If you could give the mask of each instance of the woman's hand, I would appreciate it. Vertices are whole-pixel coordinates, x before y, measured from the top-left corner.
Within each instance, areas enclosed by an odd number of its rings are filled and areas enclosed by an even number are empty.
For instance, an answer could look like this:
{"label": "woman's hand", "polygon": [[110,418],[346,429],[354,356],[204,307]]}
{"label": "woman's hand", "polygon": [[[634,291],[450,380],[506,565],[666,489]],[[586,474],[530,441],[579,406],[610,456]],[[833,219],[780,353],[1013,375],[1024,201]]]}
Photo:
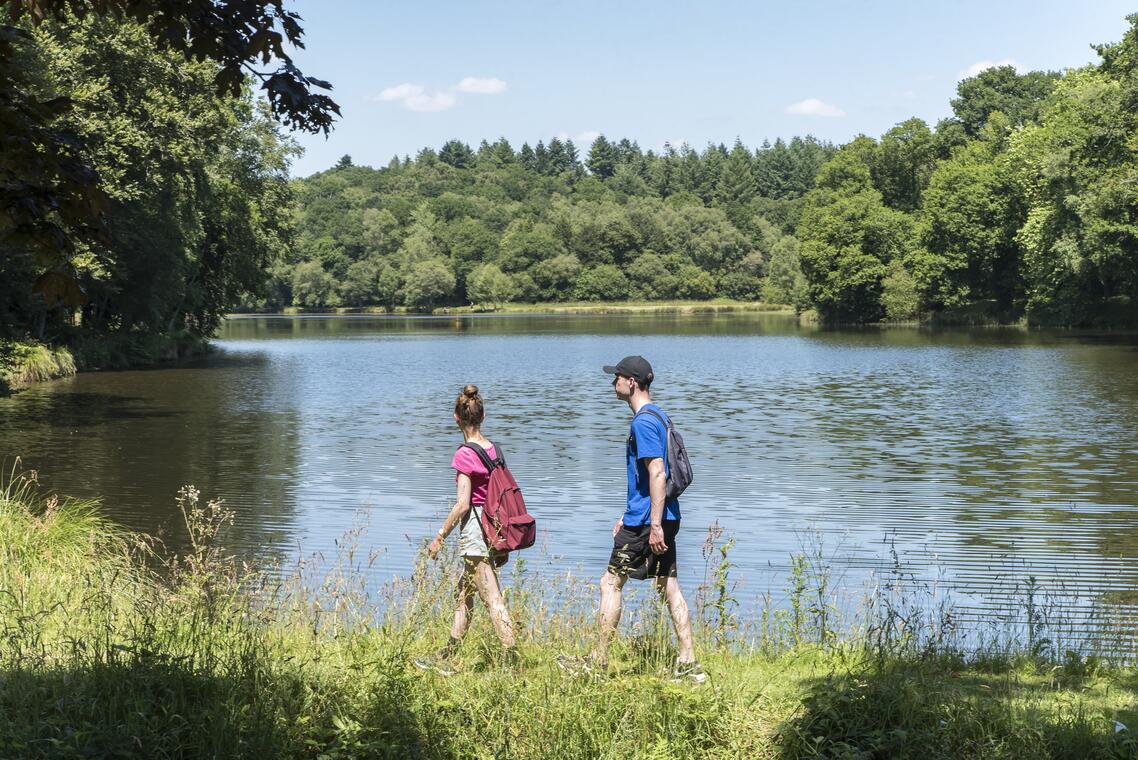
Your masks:
{"label": "woman's hand", "polygon": [[436,534],[436,535],[427,548],[428,556],[432,559],[436,559],[438,554],[442,547],[443,543],[443,536]]}
{"label": "woman's hand", "polygon": [[612,534],[615,539],[617,534],[623,526],[623,518],[619,518],[613,529]]}

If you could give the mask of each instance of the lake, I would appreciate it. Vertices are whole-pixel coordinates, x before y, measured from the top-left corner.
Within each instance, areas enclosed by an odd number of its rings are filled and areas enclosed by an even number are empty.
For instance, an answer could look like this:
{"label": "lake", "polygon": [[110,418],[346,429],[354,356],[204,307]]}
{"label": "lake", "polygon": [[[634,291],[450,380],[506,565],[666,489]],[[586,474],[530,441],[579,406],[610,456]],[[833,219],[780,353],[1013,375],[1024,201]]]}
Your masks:
{"label": "lake", "polygon": [[624,508],[624,446],[631,411],[616,399],[601,366],[640,353],[655,366],[654,399],[671,414],[688,443],[697,479],[682,501],[681,576],[690,597],[706,570],[701,544],[716,520],[737,542],[731,553],[740,602],[749,608],[765,593],[785,600],[787,567],[797,552],[816,553],[840,582],[854,589],[901,562],[914,577],[952,591],[963,617],[1002,614],[1028,577],[1080,605],[1133,601],[1138,583],[1138,336],[1009,329],[937,330],[907,328],[824,330],[772,313],[419,317],[236,317],[224,322],[211,355],[189,363],[140,371],[90,373],[33,387],[0,401],[0,456],[20,456],[46,487],[65,495],[102,498],[104,512],[126,527],[160,535],[176,548],[184,538],[175,499],[179,486],[190,483],[236,512],[228,545],[255,561],[332,554],[344,532],[366,522],[365,547],[377,551],[376,579],[407,573],[423,538],[434,534],[454,492],[450,456],[462,439],[452,420],[454,398],[467,381],[479,385],[488,403],[484,433],[502,447],[543,533],[534,571],[601,573],[611,547],[610,529]]}

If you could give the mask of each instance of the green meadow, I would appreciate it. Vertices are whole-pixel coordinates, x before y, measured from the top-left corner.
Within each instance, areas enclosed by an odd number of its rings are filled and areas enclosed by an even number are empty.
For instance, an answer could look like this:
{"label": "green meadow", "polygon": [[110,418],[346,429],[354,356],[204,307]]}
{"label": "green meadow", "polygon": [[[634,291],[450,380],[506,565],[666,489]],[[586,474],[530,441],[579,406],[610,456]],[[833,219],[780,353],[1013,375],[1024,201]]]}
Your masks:
{"label": "green meadow", "polygon": [[698,652],[711,678],[703,686],[671,682],[667,676],[673,654],[667,617],[644,595],[629,605],[608,677],[592,680],[566,677],[555,664],[557,653],[586,651],[593,631],[596,580],[570,575],[538,576],[521,557],[507,565],[509,606],[521,633],[522,665],[505,668],[485,615],[479,615],[460,651],[460,673],[448,678],[415,669],[409,661],[445,640],[454,562],[423,563],[377,590],[364,581],[370,558],[363,529],[345,535],[334,560],[265,572],[246,566],[221,548],[229,514],[188,487],[181,496],[189,549],[174,555],[153,538],[125,533],[100,517],[97,505],[42,496],[33,477],[9,473],[0,494],[0,757],[591,758],[792,757],[1069,758],[1136,756],[1138,670],[1095,654],[1059,652],[1045,637],[1040,610],[1024,635],[991,636],[990,643],[968,651],[954,643],[952,612],[923,605],[918,593],[887,584],[852,607],[838,609],[808,553],[794,558],[782,601],[742,620],[732,592],[731,542],[709,532],[707,582],[691,596],[698,620]]}

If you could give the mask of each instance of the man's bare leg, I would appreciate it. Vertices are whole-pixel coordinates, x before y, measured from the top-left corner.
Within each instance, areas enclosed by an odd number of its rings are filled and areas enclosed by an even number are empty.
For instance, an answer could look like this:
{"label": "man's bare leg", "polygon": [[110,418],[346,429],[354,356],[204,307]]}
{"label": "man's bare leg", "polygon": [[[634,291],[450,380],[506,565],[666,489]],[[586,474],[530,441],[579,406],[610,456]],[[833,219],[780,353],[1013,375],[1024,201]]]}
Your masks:
{"label": "man's bare leg", "polygon": [[622,589],[627,579],[607,570],[600,580],[601,600],[599,616],[599,634],[592,655],[595,660],[602,663],[607,662],[607,654],[609,646],[618,626],[622,610]]}
{"label": "man's bare leg", "polygon": [[689,609],[676,577],[662,577],[656,579],[657,589],[668,605],[678,640],[678,659],[682,662],[691,662],[695,660]]}

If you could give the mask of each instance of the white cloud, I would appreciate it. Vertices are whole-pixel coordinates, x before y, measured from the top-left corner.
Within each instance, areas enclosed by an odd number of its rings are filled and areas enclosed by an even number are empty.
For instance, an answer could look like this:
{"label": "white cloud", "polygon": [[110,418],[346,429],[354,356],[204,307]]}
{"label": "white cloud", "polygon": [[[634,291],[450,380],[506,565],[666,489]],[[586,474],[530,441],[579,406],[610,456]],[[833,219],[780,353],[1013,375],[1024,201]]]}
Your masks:
{"label": "white cloud", "polygon": [[419,112],[432,112],[445,110],[455,105],[458,101],[457,93],[474,94],[496,94],[506,91],[507,85],[505,81],[495,78],[465,77],[452,87],[443,90],[429,91],[422,84],[404,83],[383,89],[378,96],[367,96],[368,101],[399,102],[408,110]]}
{"label": "white cloud", "polygon": [[786,112],[791,114],[798,115],[826,117],[838,117],[845,116],[845,112],[840,107],[827,103],[815,98],[808,99],[794,103],[786,107]]}
{"label": "white cloud", "polygon": [[424,88],[420,85],[408,83],[404,83],[399,85],[387,88],[382,91],[378,97],[370,98],[383,101],[402,100],[407,98],[419,96],[424,92]]}
{"label": "white cloud", "polygon": [[501,79],[491,78],[465,77],[456,85],[455,89],[460,92],[475,94],[498,94],[507,90],[507,83]]}
{"label": "white cloud", "polygon": [[452,92],[438,92],[433,94],[418,94],[407,97],[402,100],[404,107],[411,111],[422,112],[431,112],[444,110],[454,106],[458,99]]}
{"label": "white cloud", "polygon": [[572,140],[577,147],[584,145],[587,147],[601,134],[599,131],[589,130],[580,132],[572,136],[568,132],[563,130],[555,134],[555,137],[563,142]]}
{"label": "white cloud", "polygon": [[444,110],[453,106],[457,102],[457,98],[453,92],[443,91],[428,93],[422,85],[410,83],[403,83],[398,85],[384,89],[378,96],[370,96],[366,99],[373,101],[399,102],[408,110],[419,112],[430,112]]}
{"label": "white cloud", "polygon": [[1019,73],[1023,73],[1024,67],[1012,58],[1005,58],[996,61],[988,60],[979,61],[966,68],[957,73],[957,79],[960,80],[973,77],[990,68],[1006,66],[1012,66]]}

